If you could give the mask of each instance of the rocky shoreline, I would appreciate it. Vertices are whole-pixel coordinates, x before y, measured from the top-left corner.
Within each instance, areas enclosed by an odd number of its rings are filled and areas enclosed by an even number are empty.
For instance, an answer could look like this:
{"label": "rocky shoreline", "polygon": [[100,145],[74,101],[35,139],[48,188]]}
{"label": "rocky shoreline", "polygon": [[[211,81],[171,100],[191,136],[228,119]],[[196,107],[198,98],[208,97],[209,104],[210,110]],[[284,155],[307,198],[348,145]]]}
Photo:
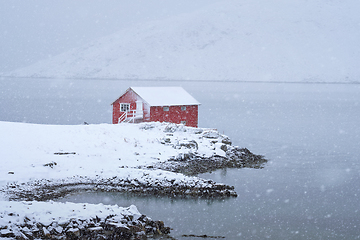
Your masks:
{"label": "rocky shoreline", "polygon": [[[224,154],[223,156],[217,155],[209,157],[204,157],[195,151],[179,155],[164,162],[159,162],[155,164],[146,166],[139,166],[138,170],[145,172],[140,176],[123,178],[115,176],[111,178],[79,176],[72,177],[68,179],[54,180],[50,180],[42,179],[20,184],[15,182],[8,183],[5,188],[0,190],[6,194],[10,200],[21,201],[43,201],[50,200],[65,196],[73,192],[86,190],[93,191],[123,192],[140,195],[152,195],[172,197],[203,197],[208,198],[237,197],[234,187],[224,184],[217,183],[211,180],[207,180],[199,178],[192,178],[180,181],[175,178],[169,178],[157,179],[149,176],[151,171],[157,169],[189,176],[193,176],[197,174],[209,172],[219,169],[228,168],[263,168],[267,160],[261,155],[254,154],[245,148],[240,148],[232,145],[228,138],[223,135],[215,135],[215,137],[213,132],[208,138],[216,138],[213,142],[222,142],[220,147]],[[196,141],[187,142],[173,145],[171,146],[175,148],[192,148],[196,146]],[[170,145],[171,141],[167,140],[166,144]]]}
{"label": "rocky shoreline", "polygon": [[[161,140],[162,144],[184,152],[175,157],[173,157],[164,162],[158,162],[153,165],[147,166],[147,168],[151,168],[160,169],[173,172],[180,173],[191,176],[216,170],[226,168],[262,168],[267,161],[264,156],[254,154],[246,148],[241,148],[237,146],[233,146],[229,137],[220,133],[214,129],[199,129],[193,130],[195,135],[199,135],[199,137],[191,139],[181,138],[177,135],[180,132],[185,132],[188,130],[178,125],[170,125],[163,131],[167,134]],[[215,152],[210,156],[205,154],[199,149],[199,145],[204,142],[205,140],[211,144],[207,147]]]}
{"label": "rocky shoreline", "polygon": [[[67,222],[59,224],[58,222],[53,222],[48,226],[38,222],[31,222],[29,218],[24,224],[19,225],[15,224],[10,227],[6,226],[0,227],[0,237],[4,238],[27,239],[31,240],[38,239],[70,239],[68,240],[87,239],[147,239],[148,237],[165,235],[170,233],[170,227],[165,227],[163,221],[154,221],[143,215],[138,220],[133,220],[131,215],[125,217],[120,221],[116,220],[113,216],[110,215],[103,219],[99,218],[83,219],[71,219]],[[15,227],[18,231],[13,231]]]}
{"label": "rocky shoreline", "polygon": [[222,156],[202,157],[195,153],[186,154],[180,155],[176,158],[170,159],[168,162],[158,163],[152,166],[148,166],[148,168],[155,168],[173,172],[180,173],[191,176],[216,170],[226,168],[252,168],[259,169],[264,167],[264,164],[268,162],[262,155],[256,155],[251,152],[246,148],[232,147],[230,150],[226,151],[226,157]]}
{"label": "rocky shoreline", "polygon": [[73,178],[66,181],[67,183],[54,182],[46,180],[39,180],[25,184],[9,183],[6,188],[6,193],[10,200],[15,201],[44,201],[51,200],[68,195],[68,194],[79,191],[93,191],[116,192],[123,192],[140,195],[145,195],[175,197],[203,197],[207,198],[216,197],[236,197],[237,195],[233,187],[225,184],[220,184],[210,180],[197,179],[191,182],[179,182],[172,179],[167,179],[160,181],[140,181],[137,179],[121,179],[116,177],[105,179],[98,178],[94,179],[84,177]]}
{"label": "rocky shoreline", "polygon": [[[172,197],[197,197],[214,198],[237,197],[237,194],[232,186],[217,183],[211,180],[206,180],[198,178],[191,182],[184,182],[171,179],[158,180],[154,181],[150,179],[145,180],[133,179],[126,179],[115,177],[103,179],[103,178],[75,177],[66,181],[57,182],[46,180],[39,180],[31,182],[25,184],[9,183],[5,190],[9,200],[44,201],[55,199],[77,191],[109,191],[123,192],[141,195],[152,195]],[[65,223],[60,224],[53,222],[48,226],[38,223],[28,221],[21,225],[0,226],[0,237],[6,238],[25,239],[130,239],[146,239],[152,236],[162,236],[170,233],[170,228],[164,226],[164,223],[160,221],[153,221],[149,218],[143,215],[134,221],[133,216],[126,216],[120,221],[121,227],[110,215],[102,219],[96,218],[83,220],[79,219],[72,219]],[[248,149],[234,147],[226,152],[226,157],[218,156],[214,156],[210,158],[203,158],[194,154],[185,155],[154,166],[148,166],[145,168],[158,168],[163,170],[192,175],[211,171],[223,168],[241,168],[245,167],[258,168],[262,168],[267,161],[263,156],[251,153]],[[16,235],[14,232],[14,227],[18,230]]]}
{"label": "rocky shoreline", "polygon": [[14,206],[8,204],[1,207],[0,214],[0,220],[5,218],[9,221],[0,225],[0,237],[3,238],[27,240],[42,239],[67,239],[71,240],[84,239],[146,239],[150,237],[166,235],[170,233],[170,227],[165,227],[163,221],[154,221],[138,212],[135,206],[131,206],[126,209],[122,209],[116,206],[111,208],[106,208],[106,206],[100,206],[104,210],[98,210],[99,206],[88,204],[81,205],[81,210],[75,206],[66,207],[65,204],[51,202],[40,204],[42,209],[54,204],[64,208],[64,212],[77,212],[83,215],[85,211],[95,212],[95,214],[91,214],[86,217],[74,217],[64,220],[52,213],[51,210],[47,210],[46,214],[51,216],[50,219],[46,220],[37,219],[39,203],[35,202],[19,202]]}
{"label": "rocky shoreline", "polygon": [[[154,140],[148,139],[145,145],[141,145],[138,140],[131,141],[124,137],[124,143],[137,149],[132,157],[136,162],[140,159],[155,159],[151,163],[135,165],[116,165],[111,169],[107,168],[91,175],[91,171],[87,171],[80,175],[50,179],[36,178],[27,182],[21,181],[9,181],[0,191],[12,203],[22,203],[18,201],[33,201],[46,203],[52,200],[80,191],[123,192],[129,194],[139,195],[164,196],[174,198],[220,198],[237,197],[234,187],[197,177],[198,174],[225,168],[263,168],[267,161],[263,156],[254,154],[247,149],[233,146],[229,138],[212,129],[196,129],[184,127],[183,125],[169,124],[165,126],[153,123],[140,125],[140,131],[159,131],[161,137]],[[7,224],[1,220],[17,215],[13,212],[3,212],[0,208],[0,238],[29,239],[145,239],[154,235],[168,236],[171,230],[160,221],[153,221],[144,215],[134,218],[134,215],[129,214],[116,221],[112,218],[116,215],[112,214],[81,219],[75,217],[61,223],[54,221],[48,224],[35,221],[28,221],[25,217],[23,222]],[[60,151],[53,154],[62,158],[47,164],[39,165],[40,168],[45,167],[55,171],[64,167],[68,159],[81,157],[77,152]],[[141,150],[148,143],[157,143],[159,148],[158,155],[153,153],[148,157],[148,151]],[[165,151],[174,153],[163,159],[161,152]],[[118,161],[124,160],[118,157]]]}

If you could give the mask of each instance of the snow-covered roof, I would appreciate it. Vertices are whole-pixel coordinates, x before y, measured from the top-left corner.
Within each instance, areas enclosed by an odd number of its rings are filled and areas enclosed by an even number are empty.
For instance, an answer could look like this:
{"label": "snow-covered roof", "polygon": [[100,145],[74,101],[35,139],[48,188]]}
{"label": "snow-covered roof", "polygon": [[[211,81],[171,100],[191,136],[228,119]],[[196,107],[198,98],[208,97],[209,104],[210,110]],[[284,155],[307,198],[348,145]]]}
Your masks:
{"label": "snow-covered roof", "polygon": [[200,103],[181,87],[131,87],[132,90],[137,94],[151,106],[161,106],[182,105],[200,105]]}

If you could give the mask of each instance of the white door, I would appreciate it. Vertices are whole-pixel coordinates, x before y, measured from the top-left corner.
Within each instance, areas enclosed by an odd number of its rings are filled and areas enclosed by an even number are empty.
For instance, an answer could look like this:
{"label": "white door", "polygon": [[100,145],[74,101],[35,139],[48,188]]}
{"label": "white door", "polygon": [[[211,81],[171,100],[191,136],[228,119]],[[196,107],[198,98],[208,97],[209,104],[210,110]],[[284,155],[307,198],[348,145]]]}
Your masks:
{"label": "white door", "polygon": [[136,101],[136,118],[142,119],[143,117],[143,102],[141,100],[137,100],[139,101]]}

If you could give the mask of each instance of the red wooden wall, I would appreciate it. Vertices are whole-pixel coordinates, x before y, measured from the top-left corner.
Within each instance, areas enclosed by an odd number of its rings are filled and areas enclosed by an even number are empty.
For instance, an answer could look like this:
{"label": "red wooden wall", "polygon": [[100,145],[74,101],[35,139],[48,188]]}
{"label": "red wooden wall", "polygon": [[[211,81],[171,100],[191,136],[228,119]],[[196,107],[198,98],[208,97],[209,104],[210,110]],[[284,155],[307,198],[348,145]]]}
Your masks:
{"label": "red wooden wall", "polygon": [[169,111],[164,111],[163,106],[152,106],[150,109],[150,121],[169,122],[180,124],[182,120],[183,121],[186,121],[186,126],[197,127],[198,127],[198,105],[185,105],[186,109],[187,110],[183,111],[181,109],[182,106],[169,106]]}

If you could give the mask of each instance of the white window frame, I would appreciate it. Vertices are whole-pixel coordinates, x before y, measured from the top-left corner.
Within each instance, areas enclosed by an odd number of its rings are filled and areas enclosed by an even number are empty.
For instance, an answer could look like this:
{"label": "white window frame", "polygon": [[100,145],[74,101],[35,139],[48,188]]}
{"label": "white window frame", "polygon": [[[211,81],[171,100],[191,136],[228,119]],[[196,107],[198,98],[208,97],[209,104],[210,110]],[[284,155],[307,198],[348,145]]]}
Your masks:
{"label": "white window frame", "polygon": [[170,111],[169,106],[164,106],[163,109],[163,111],[169,111],[169,109]]}
{"label": "white window frame", "polygon": [[120,103],[120,112],[129,112],[130,110],[130,103]]}
{"label": "white window frame", "polygon": [[181,106],[181,111],[186,111],[186,106]]}

